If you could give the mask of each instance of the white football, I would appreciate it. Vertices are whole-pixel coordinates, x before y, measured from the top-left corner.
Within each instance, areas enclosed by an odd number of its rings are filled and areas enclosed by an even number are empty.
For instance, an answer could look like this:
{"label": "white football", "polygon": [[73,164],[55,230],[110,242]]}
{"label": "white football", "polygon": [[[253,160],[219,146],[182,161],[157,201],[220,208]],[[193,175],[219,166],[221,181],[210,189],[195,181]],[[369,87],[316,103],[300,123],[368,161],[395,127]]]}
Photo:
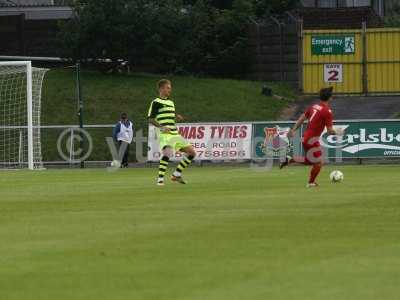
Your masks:
{"label": "white football", "polygon": [[113,160],[111,163],[111,167],[118,168],[122,165],[121,164],[120,161],[116,160]]}
{"label": "white football", "polygon": [[330,173],[330,179],[333,183],[337,183],[342,181],[344,179],[344,175],[341,171],[337,170],[335,170]]}

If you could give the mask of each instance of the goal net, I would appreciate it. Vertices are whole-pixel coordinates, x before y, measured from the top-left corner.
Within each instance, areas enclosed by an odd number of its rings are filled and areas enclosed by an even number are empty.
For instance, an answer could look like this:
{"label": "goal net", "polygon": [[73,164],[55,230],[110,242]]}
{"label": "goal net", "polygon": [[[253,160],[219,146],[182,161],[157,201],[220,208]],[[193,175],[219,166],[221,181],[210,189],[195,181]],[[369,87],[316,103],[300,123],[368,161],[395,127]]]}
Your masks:
{"label": "goal net", "polygon": [[21,168],[38,169],[43,167],[42,162],[40,127],[41,97],[42,86],[43,78],[48,69],[31,68],[31,62],[0,62],[0,169],[14,169]]}

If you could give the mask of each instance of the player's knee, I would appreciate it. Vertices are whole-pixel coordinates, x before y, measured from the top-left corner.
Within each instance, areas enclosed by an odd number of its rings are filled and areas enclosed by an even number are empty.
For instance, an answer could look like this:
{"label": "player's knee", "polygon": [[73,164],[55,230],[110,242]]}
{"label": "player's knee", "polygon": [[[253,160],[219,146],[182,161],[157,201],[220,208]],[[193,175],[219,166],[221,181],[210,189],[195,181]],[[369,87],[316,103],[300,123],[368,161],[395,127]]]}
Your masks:
{"label": "player's knee", "polygon": [[171,158],[173,154],[173,152],[171,148],[169,147],[164,147],[162,151],[162,155],[165,157]]}
{"label": "player's knee", "polygon": [[188,154],[188,155],[191,160],[195,158],[196,157],[196,153],[194,149],[192,148],[191,148]]}

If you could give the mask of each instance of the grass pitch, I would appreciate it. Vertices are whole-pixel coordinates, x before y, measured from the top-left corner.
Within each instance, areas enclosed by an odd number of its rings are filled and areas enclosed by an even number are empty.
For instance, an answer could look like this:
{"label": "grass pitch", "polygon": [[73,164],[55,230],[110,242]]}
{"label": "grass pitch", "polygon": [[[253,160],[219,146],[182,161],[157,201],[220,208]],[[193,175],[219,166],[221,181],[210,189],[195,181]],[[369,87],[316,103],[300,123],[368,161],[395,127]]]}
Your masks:
{"label": "grass pitch", "polygon": [[345,182],[331,185],[327,176],[334,167],[325,167],[319,181],[322,186],[317,189],[305,189],[308,167],[295,167],[280,171],[262,172],[244,168],[190,168],[185,174],[191,184],[184,186],[170,183],[164,187],[155,186],[156,169],[131,169],[113,173],[102,170],[50,170],[42,172],[0,172],[0,299],[202,299],[352,299],[398,299],[400,292],[400,173],[398,166],[347,166],[338,168],[345,173]]}

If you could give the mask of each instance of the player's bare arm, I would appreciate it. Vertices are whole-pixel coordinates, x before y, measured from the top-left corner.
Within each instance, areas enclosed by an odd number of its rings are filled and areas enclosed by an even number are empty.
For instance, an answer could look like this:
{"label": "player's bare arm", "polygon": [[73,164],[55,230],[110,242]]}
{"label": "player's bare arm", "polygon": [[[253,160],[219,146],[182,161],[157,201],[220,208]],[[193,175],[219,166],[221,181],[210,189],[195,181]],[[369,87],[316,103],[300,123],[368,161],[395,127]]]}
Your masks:
{"label": "player's bare arm", "polygon": [[296,122],[294,126],[290,129],[288,133],[288,137],[293,138],[298,128],[300,128],[300,127],[305,121],[307,119],[304,113],[303,113]]}
{"label": "player's bare arm", "polygon": [[178,122],[185,121],[186,118],[180,114],[176,114],[176,119]]}
{"label": "player's bare arm", "polygon": [[337,135],[337,134],[336,130],[332,127],[327,127],[327,133],[330,135]]}
{"label": "player's bare arm", "polygon": [[327,133],[330,135],[336,135],[340,136],[344,134],[344,130],[340,128],[333,128],[333,126],[329,126],[328,128],[327,126]]}

